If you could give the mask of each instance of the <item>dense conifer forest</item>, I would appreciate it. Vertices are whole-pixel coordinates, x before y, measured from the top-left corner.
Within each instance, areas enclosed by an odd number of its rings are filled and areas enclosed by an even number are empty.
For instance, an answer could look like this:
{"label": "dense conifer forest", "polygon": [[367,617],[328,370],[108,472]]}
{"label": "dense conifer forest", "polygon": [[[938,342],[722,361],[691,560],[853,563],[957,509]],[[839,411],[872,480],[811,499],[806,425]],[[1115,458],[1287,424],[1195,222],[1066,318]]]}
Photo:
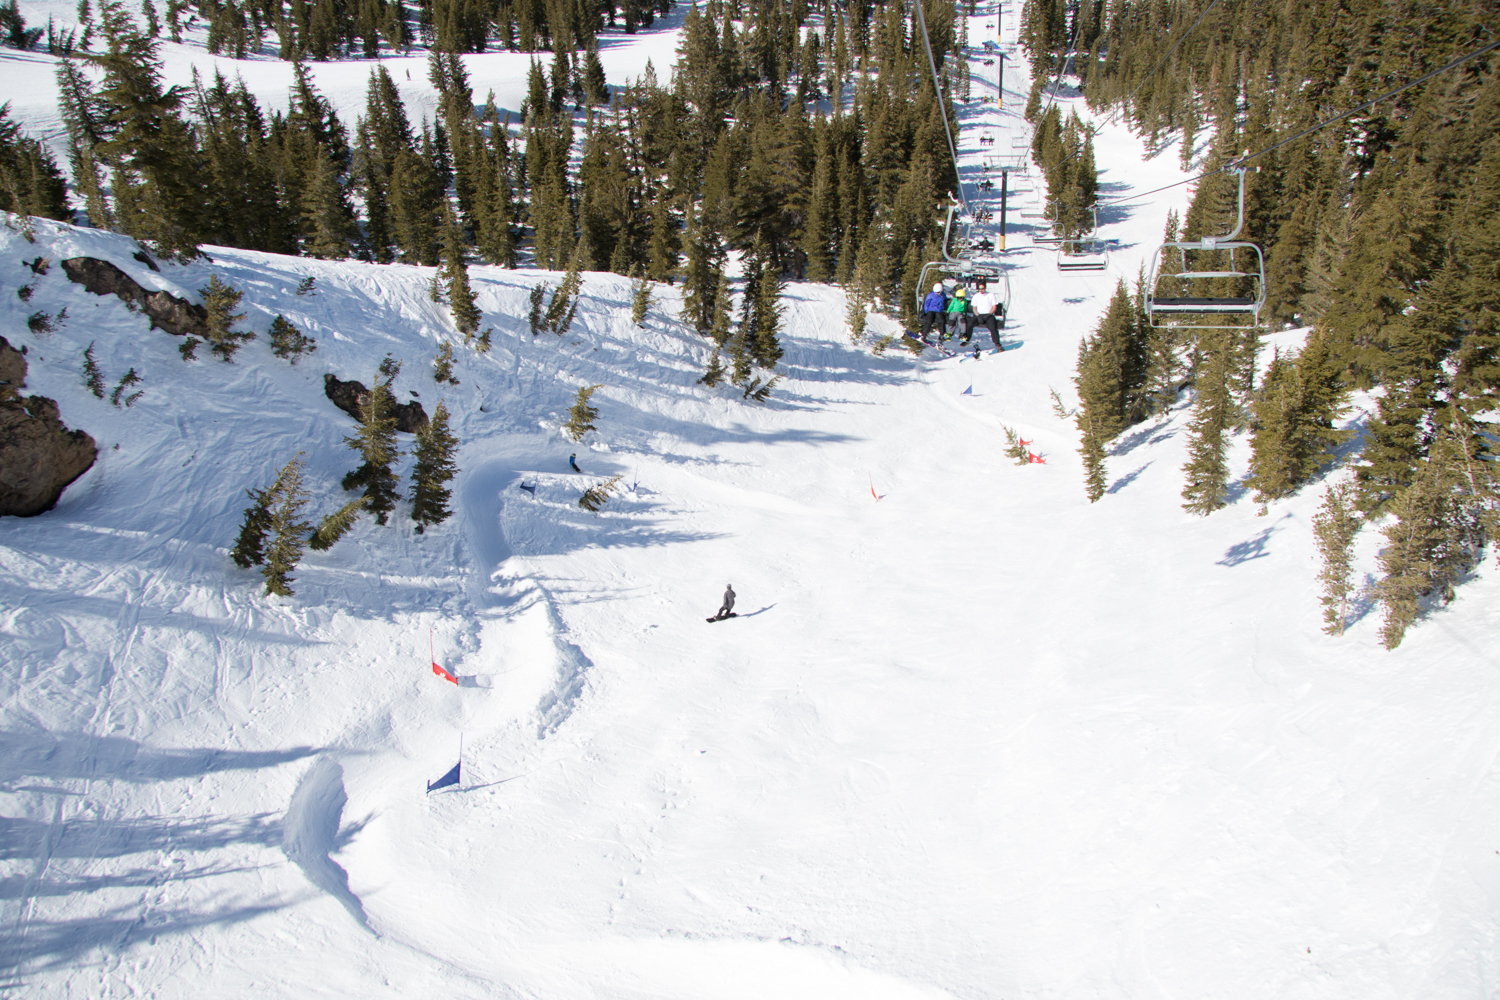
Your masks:
{"label": "dense conifer forest", "polygon": [[[0,114],[0,208],[114,229],[181,260],[206,243],[289,254],[443,266],[456,324],[472,340],[481,324],[463,273],[467,261],[569,271],[545,318],[535,302],[533,329],[566,329],[580,271],[607,270],[649,282],[682,281],[685,322],[718,344],[705,382],[726,377],[762,399],[779,357],[777,298],[785,280],[835,281],[849,292],[851,328],[871,306],[911,322],[921,265],[940,256],[941,214],[958,189],[943,120],[969,95],[964,31],[949,0],[924,7],[927,35],[946,93],[935,93],[915,6],[905,3],[714,0],[687,8],[676,63],[608,88],[597,52],[602,29],[639,30],[673,9],[668,1],[321,0],[165,3],[82,0],[77,31],[31,28],[14,2],[5,11],[6,44],[58,53],[70,182],[48,151]],[[1253,435],[1249,487],[1263,503],[1301,489],[1338,461],[1356,464],[1355,504],[1367,519],[1387,515],[1387,610],[1409,622],[1419,597],[1451,593],[1496,527],[1493,420],[1500,388],[1500,141],[1494,2],[1420,5],[1222,0],[1026,0],[1021,33],[1035,80],[1025,108],[1056,234],[1080,238],[1122,202],[1099,186],[1092,127],[1054,103],[1059,87],[1079,88],[1096,116],[1122,117],[1157,150],[1172,144],[1197,185],[1186,215],[1167,219],[1163,239],[1198,238],[1232,228],[1243,169],[1244,237],[1265,253],[1264,307],[1258,319],[1215,331],[1147,320],[1148,276],[1119,287],[1097,329],[1079,348],[1079,422],[1089,498],[1102,496],[1108,443],[1130,425],[1166,412],[1186,387],[1197,401],[1184,507],[1205,515],[1226,504],[1233,477],[1224,457],[1227,434]],[[197,78],[189,89],[163,86],[159,43],[205,22],[211,52],[272,53],[295,64],[295,83],[284,107],[263,108],[240,80]],[[527,96],[514,118],[472,91],[462,54],[496,48],[534,53]],[[346,123],[312,84],[309,62],[371,59],[365,112]],[[441,97],[437,117],[413,121],[378,54],[427,49],[429,79]],[[1260,379],[1262,332],[1309,325],[1305,348],[1276,355]],[[1340,428],[1356,390],[1375,400],[1355,433]],[[738,316],[725,267],[739,253]]]}

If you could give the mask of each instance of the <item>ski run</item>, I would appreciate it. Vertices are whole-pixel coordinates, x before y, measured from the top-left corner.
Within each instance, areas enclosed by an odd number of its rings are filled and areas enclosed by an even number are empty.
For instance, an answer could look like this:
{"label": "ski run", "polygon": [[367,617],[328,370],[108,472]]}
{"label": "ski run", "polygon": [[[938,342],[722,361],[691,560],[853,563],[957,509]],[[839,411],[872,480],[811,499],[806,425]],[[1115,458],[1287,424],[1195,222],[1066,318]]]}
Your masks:
{"label": "ski run", "polygon": [[[0,295],[4,336],[27,350],[28,386],[99,443],[98,461],[45,515],[0,520],[0,991],[21,998],[365,997],[963,1000],[1480,998],[1500,990],[1500,582],[1492,559],[1388,653],[1367,598],[1342,638],[1322,633],[1311,522],[1321,486],[1260,507],[1238,483],[1225,510],[1198,518],[1180,507],[1190,397],[1114,442],[1103,500],[1087,502],[1074,422],[1053,412],[1052,389],[1073,407],[1076,353],[1121,279],[1133,282],[1192,193],[1181,186],[1106,212],[1100,234],[1114,243],[1105,271],[1059,272],[1052,248],[1030,243],[1042,202],[1036,170],[1010,179],[1010,309],[1002,355],[870,349],[901,328],[878,314],[852,344],[840,287],[790,280],[783,295],[781,384],[763,404],[698,384],[712,344],[680,321],[681,286],[660,286],[643,326],[631,323],[631,280],[590,271],[566,336],[528,331],[529,291],[561,272],[470,266],[492,350],[464,350],[425,266],[316,260],[211,246],[200,260],[148,270],[126,236],[44,220],[0,230],[0,280],[33,296]],[[324,373],[369,383],[386,355],[405,363],[392,386],[397,402],[445,403],[460,442],[450,520],[414,534],[405,504],[383,528],[366,516],[332,550],[305,554],[290,598],[264,597],[261,576],[229,560],[247,495],[301,452],[317,518],[341,504],[355,423],[324,396]],[[141,284],[195,301],[212,274],[244,291],[244,327],[260,334],[229,363],[181,360],[178,343],[114,297],[89,294],[56,265],[84,255],[111,261]],[[1016,44],[1018,5],[999,12],[1005,102],[957,106],[963,179],[981,181],[985,159],[1029,143],[1027,63]],[[1123,124],[1097,121],[1100,188],[1118,196],[1183,180],[1175,144],[1150,155]],[[52,56],[2,49],[0,78],[14,121],[55,146],[62,140]],[[207,55],[200,33],[164,47],[169,85],[222,70],[270,107],[284,107],[292,63]],[[611,85],[671,71],[685,7],[643,31],[604,33],[600,57]],[[465,55],[475,92],[514,112],[526,94],[529,53]],[[309,63],[316,85],[351,124],[362,109],[371,61]],[[436,114],[424,53],[383,58],[414,120]],[[78,370],[88,345],[110,387],[133,366],[143,395],[127,409],[90,394]],[[995,95],[995,70],[980,58],[998,13],[983,5],[969,23],[975,96]],[[280,313],[317,343],[295,367],[269,353],[265,331]],[[596,385],[597,430],[578,445],[560,433],[579,388]],[[23,3],[30,24],[76,20],[72,2]],[[1355,554],[1359,581],[1374,581],[1379,533],[1364,531]],[[622,476],[597,514],[579,508],[581,490]],[[434,382],[432,357],[451,340],[457,386]],[[1003,454],[1008,427],[1043,461],[1020,466]],[[26,317],[67,308],[58,330],[33,336]],[[737,619],[705,627],[731,580]],[[1236,478],[1249,462],[1244,434],[1232,439]],[[1304,333],[1269,335],[1263,360]],[[1072,88],[1056,99],[1094,120]],[[39,278],[24,263],[40,254],[55,265]],[[426,792],[459,761],[460,781]]]}

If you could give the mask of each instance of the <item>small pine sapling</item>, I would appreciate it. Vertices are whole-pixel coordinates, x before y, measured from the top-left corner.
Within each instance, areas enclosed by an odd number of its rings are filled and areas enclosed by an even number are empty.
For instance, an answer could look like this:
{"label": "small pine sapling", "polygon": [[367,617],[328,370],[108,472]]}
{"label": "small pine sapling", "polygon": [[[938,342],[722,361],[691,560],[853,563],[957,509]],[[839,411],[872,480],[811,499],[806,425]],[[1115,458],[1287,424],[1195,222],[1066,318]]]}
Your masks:
{"label": "small pine sapling", "polygon": [[85,386],[98,398],[103,399],[105,390],[105,380],[102,372],[93,356],[94,342],[90,342],[83,354],[82,372]]}
{"label": "small pine sapling", "polygon": [[872,348],[873,352],[876,356],[883,356],[885,352],[895,341],[896,335],[892,334],[878,337]]}
{"label": "small pine sapling", "polygon": [[299,296],[307,296],[316,294],[315,282],[316,280],[314,276],[306,276],[299,283],[295,293]]}
{"label": "small pine sapling", "polygon": [[652,290],[651,283],[648,279],[639,276],[639,271],[637,271],[637,280],[635,284],[632,305],[632,323],[636,326],[642,326],[652,302]]}
{"label": "small pine sapling", "polygon": [[[122,394],[131,387],[141,382],[141,378],[132,366],[113,390],[110,397],[110,403],[118,408],[121,404]],[[130,397],[126,404],[128,407],[134,399],[138,398],[139,392]]]}
{"label": "small pine sapling", "polygon": [[1321,560],[1319,578],[1322,588],[1321,603],[1323,608],[1324,632],[1331,635],[1342,635],[1345,631],[1348,605],[1352,590],[1352,544],[1363,522],[1356,509],[1352,484],[1346,482],[1327,488],[1320,508],[1313,519],[1315,541]]}
{"label": "small pine sapling", "polygon": [[528,321],[531,334],[535,338],[543,329],[543,316],[542,303],[549,287],[544,283],[538,283],[531,288],[529,295],[529,310]]}
{"label": "small pine sapling", "polygon": [[233,330],[234,324],[244,319],[245,314],[233,312],[243,297],[243,292],[219,279],[218,274],[211,274],[209,285],[200,289],[207,315],[205,339],[209,341],[212,351],[226,362],[231,362],[234,354],[244,342],[255,339],[255,333]]}
{"label": "small pine sapling", "polygon": [[178,347],[179,352],[185,362],[196,360],[196,349],[200,342],[197,338],[189,336]]}
{"label": "small pine sapling", "polygon": [[458,472],[453,457],[459,442],[449,429],[449,415],[443,402],[439,401],[432,417],[417,433],[416,461],[412,474],[412,518],[416,523],[416,532],[422,534],[427,525],[442,523],[452,515],[448,505],[452,491],[446,486]]}
{"label": "small pine sapling", "polygon": [[715,347],[711,353],[705,373],[697,382],[709,387],[713,387],[721,383],[726,375],[726,369],[721,360],[719,347]]}
{"label": "small pine sapling", "polygon": [[55,317],[44,311],[39,311],[30,315],[27,320],[28,329],[33,335],[41,336],[53,333],[60,325],[60,321],[66,317],[66,308]]}
{"label": "small pine sapling", "polygon": [[399,374],[402,368],[403,362],[394,358],[388,352],[378,366],[378,373],[385,377],[388,386]]}
{"label": "small pine sapling", "polygon": [[590,404],[591,395],[603,385],[593,385],[579,388],[578,392],[567,423],[563,427],[564,432],[575,441],[581,441],[588,432],[597,430],[593,420],[599,416],[599,410]]}
{"label": "small pine sapling", "polygon": [[272,351],[275,356],[290,359],[291,364],[296,365],[304,353],[316,352],[316,343],[314,339],[304,334],[282,315],[278,314],[272,323],[269,333]]}
{"label": "small pine sapling", "polygon": [[451,344],[445,341],[441,346],[434,360],[434,366],[433,377],[436,382],[458,385],[459,381],[453,375],[453,352]]}
{"label": "small pine sapling", "polygon": [[308,541],[309,547],[315,551],[327,551],[351,529],[369,501],[362,496],[350,501],[322,519]]}
{"label": "small pine sapling", "polygon": [[858,295],[851,295],[848,300],[847,321],[849,327],[851,342],[857,344],[863,336],[866,326],[868,314],[863,301]]}
{"label": "small pine sapling", "polygon": [[1004,453],[1013,459],[1017,465],[1030,465],[1030,455],[1018,432],[1008,426],[1002,425],[1002,430],[1006,439],[1007,445]]}
{"label": "small pine sapling", "polygon": [[575,317],[582,280],[578,253],[576,249],[563,281],[549,303],[542,319],[542,326],[560,337],[565,335]]}
{"label": "small pine sapling", "polygon": [[[486,327],[479,336],[475,344],[475,351],[482,355],[487,355],[492,347],[492,327]],[[454,384],[458,384],[455,380]]]}
{"label": "small pine sapling", "polygon": [[264,563],[264,542],[271,525],[270,505],[275,500],[270,487],[263,490],[247,488],[246,492],[252,500],[252,505],[246,509],[237,541],[231,553],[231,558],[240,567],[245,569]]}
{"label": "small pine sapling", "polygon": [[301,519],[303,512],[311,498],[303,483],[301,452],[281,470],[271,489],[275,502],[269,509],[268,535],[272,536],[261,572],[266,582],[265,595],[293,596],[291,572],[295,569],[302,556],[304,541],[312,525]]}
{"label": "small pine sapling", "polygon": [[17,294],[21,301],[28,304],[37,286],[34,282],[20,286],[17,290]]}
{"label": "small pine sapling", "polygon": [[781,376],[773,375],[769,380],[763,383],[758,377],[746,384],[742,398],[748,399],[758,402],[765,402],[774,388],[781,381]]}
{"label": "small pine sapling", "polygon": [[1052,399],[1052,411],[1055,417],[1061,420],[1069,419],[1076,415],[1076,411],[1071,411],[1067,409],[1056,389],[1049,387],[1049,391]]}
{"label": "small pine sapling", "polygon": [[608,480],[585,489],[577,504],[583,509],[597,513],[608,500],[610,493],[614,491],[624,474],[618,474]]}

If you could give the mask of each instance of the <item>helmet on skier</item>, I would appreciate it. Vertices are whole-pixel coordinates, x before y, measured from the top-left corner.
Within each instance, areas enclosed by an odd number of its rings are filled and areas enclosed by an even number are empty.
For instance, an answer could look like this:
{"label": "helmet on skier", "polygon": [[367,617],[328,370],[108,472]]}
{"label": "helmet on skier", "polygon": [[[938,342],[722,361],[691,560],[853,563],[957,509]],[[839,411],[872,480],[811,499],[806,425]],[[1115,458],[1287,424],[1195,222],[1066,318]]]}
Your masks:
{"label": "helmet on skier", "polygon": [[933,285],[932,290],[935,293],[942,293],[942,283],[938,282]]}
{"label": "helmet on skier", "polygon": [[961,286],[956,289],[956,297],[962,298],[966,296],[966,291],[964,287]]}

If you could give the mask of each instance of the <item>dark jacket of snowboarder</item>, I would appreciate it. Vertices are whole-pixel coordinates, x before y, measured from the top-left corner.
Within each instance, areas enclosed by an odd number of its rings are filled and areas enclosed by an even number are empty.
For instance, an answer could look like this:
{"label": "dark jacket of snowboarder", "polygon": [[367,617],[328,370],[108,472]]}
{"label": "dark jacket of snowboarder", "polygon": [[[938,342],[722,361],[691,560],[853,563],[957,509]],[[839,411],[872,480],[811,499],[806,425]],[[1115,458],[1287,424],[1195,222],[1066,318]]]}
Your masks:
{"label": "dark jacket of snowboarder", "polygon": [[736,596],[731,584],[726,584],[726,590],[723,599],[723,603],[717,614],[720,618],[728,616],[732,611],[735,601]]}

